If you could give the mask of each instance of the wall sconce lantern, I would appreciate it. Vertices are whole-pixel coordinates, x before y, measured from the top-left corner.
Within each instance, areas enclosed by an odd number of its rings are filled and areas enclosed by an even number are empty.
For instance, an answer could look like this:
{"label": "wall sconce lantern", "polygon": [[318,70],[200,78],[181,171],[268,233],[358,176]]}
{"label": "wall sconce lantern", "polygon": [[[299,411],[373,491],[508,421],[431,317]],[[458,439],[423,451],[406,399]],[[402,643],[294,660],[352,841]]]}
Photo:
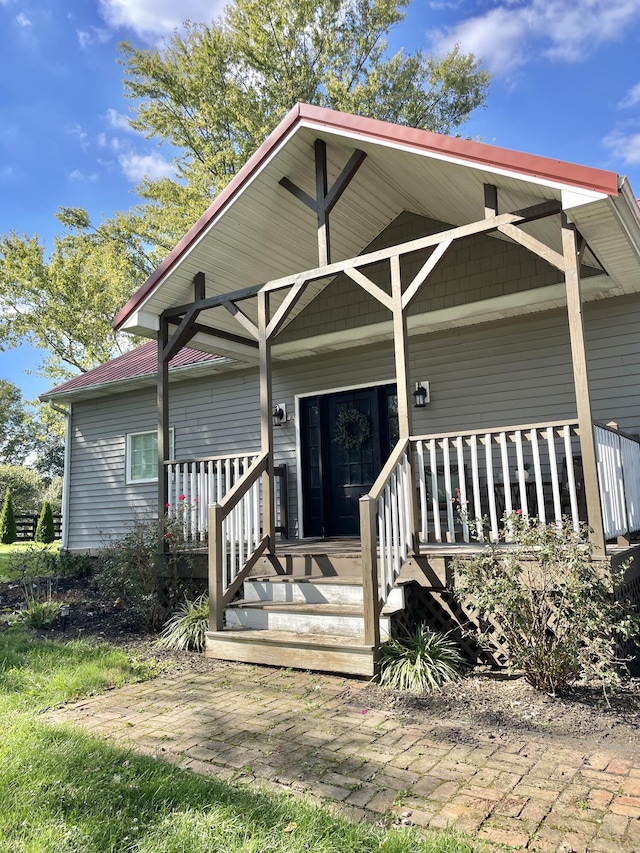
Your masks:
{"label": "wall sconce lantern", "polygon": [[273,411],[273,427],[281,427],[286,420],[286,404],[276,404]]}
{"label": "wall sconce lantern", "polygon": [[426,406],[426,404],[430,402],[430,394],[429,381],[423,383],[417,381],[415,391],[413,392],[414,400],[414,406],[417,408],[422,408]]}

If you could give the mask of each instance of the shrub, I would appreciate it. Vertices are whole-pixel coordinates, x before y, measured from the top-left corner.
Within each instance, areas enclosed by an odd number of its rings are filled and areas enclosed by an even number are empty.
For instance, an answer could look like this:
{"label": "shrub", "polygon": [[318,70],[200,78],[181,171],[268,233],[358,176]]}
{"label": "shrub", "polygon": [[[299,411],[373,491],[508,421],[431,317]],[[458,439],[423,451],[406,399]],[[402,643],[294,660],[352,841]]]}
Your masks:
{"label": "shrub", "polygon": [[158,643],[159,647],[170,649],[204,651],[209,621],[209,596],[205,593],[193,601],[185,600],[165,624],[162,630]]}
{"label": "shrub", "polygon": [[449,635],[436,632],[422,624],[405,637],[398,639],[391,639],[381,645],[381,662],[380,683],[392,689],[416,692],[433,692],[441,689],[445,684],[459,679],[464,666],[464,662],[458,648]]}
{"label": "shrub", "polygon": [[[503,519],[503,536],[512,542],[508,546],[488,545],[479,556],[458,558],[454,566],[459,575],[458,592],[474,600],[480,620],[492,621],[499,630],[508,648],[510,668],[523,671],[526,681],[536,688],[554,695],[579,679],[599,680],[605,690],[616,685],[619,679],[618,643],[631,637],[637,629],[638,617],[630,612],[630,604],[616,600],[616,591],[622,582],[628,563],[614,570],[593,560],[587,529],[583,527],[576,533],[567,518],[560,527],[513,513]],[[480,639],[490,646],[490,632],[480,631]]]}
{"label": "shrub", "polygon": [[13,544],[17,539],[17,530],[13,502],[10,489],[7,487],[1,513],[0,514],[0,541],[4,544]]}
{"label": "shrub", "polygon": [[43,504],[36,528],[35,537],[35,541],[48,544],[55,541],[55,535],[53,514],[51,504],[45,500]]}
{"label": "shrub", "polygon": [[[167,583],[175,585],[177,577],[177,565],[185,544],[181,525],[176,519],[146,520],[136,518],[123,537],[114,540],[102,551],[103,567],[101,582],[105,591],[123,600],[129,609],[136,613],[143,627],[148,630],[155,630],[161,627],[166,618],[169,605],[166,594]],[[161,543],[165,543],[168,551],[164,553]]]}

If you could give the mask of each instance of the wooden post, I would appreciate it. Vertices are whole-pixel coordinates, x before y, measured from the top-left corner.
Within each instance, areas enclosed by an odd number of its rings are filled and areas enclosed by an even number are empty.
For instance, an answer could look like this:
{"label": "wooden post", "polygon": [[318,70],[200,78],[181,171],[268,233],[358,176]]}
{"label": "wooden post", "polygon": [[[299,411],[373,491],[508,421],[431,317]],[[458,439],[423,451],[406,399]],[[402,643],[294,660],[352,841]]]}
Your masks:
{"label": "wooden post", "polygon": [[208,529],[209,533],[208,566],[209,610],[209,629],[213,631],[222,631],[224,626],[223,585],[223,579],[224,559],[226,547],[222,537],[222,522],[221,508],[219,502],[208,506]]}
{"label": "wooden post", "polygon": [[[563,213],[561,223],[563,252],[565,263],[565,278],[567,297],[567,305],[579,433],[583,467],[584,483],[589,526],[593,531],[591,536],[595,554],[606,554],[604,530],[597,472],[597,462],[589,388],[584,332],[583,306],[581,297],[580,278],[580,262],[576,230]],[[573,460],[567,460],[568,465]]]}
{"label": "wooden post", "polygon": [[[169,409],[168,386],[168,359],[163,355],[169,339],[169,323],[165,320],[161,320],[158,335],[157,400],[157,415],[158,419],[157,436],[158,464],[158,521],[161,522],[167,513],[166,507],[169,499],[167,471],[165,463],[169,457]],[[163,550],[165,550],[166,543],[163,539]]]}
{"label": "wooden post", "polygon": [[378,570],[376,516],[376,502],[365,495],[359,501],[362,557],[362,570],[365,643],[377,649],[380,644],[380,600]]}
{"label": "wooden post", "polygon": [[[402,303],[402,286],[400,266],[400,258],[396,255],[390,259],[395,362],[397,391],[399,439],[409,439],[412,433],[412,399],[408,363],[408,335],[406,313]],[[411,444],[407,448],[408,465],[407,469],[409,500],[410,525],[413,551],[417,550],[418,534],[416,523],[418,517],[417,494],[415,487]]]}
{"label": "wooden post", "polygon": [[258,334],[259,356],[260,414],[261,451],[269,453],[266,470],[262,476],[263,530],[263,535],[268,537],[268,548],[272,551],[275,546],[275,507],[274,482],[273,423],[272,380],[271,369],[271,344],[267,332],[269,321],[269,294],[262,290],[258,295]]}
{"label": "wooden post", "polygon": [[326,201],[328,190],[326,143],[320,139],[316,139],[315,144],[316,205],[318,232],[318,245],[319,265],[322,266],[330,263],[331,254],[330,243],[329,218],[326,206]]}

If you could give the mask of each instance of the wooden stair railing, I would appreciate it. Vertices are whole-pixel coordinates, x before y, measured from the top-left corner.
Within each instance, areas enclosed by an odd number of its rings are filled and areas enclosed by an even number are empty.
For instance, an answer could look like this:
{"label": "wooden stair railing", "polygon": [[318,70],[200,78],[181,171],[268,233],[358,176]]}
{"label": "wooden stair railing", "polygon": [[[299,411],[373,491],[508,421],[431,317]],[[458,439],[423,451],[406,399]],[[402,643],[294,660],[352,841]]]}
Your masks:
{"label": "wooden stair railing", "polygon": [[264,452],[256,457],[246,472],[219,503],[211,504],[208,509],[209,547],[209,622],[211,630],[222,631],[224,623],[224,611],[255,563],[269,544],[269,537],[261,533],[261,476],[268,468],[269,452]]}
{"label": "wooden stair railing", "polygon": [[361,498],[359,503],[362,550],[362,570],[365,632],[365,641],[375,647],[380,645],[380,613],[396,581],[402,567],[413,550],[414,532],[414,517],[410,471],[409,439],[400,439],[369,493]]}

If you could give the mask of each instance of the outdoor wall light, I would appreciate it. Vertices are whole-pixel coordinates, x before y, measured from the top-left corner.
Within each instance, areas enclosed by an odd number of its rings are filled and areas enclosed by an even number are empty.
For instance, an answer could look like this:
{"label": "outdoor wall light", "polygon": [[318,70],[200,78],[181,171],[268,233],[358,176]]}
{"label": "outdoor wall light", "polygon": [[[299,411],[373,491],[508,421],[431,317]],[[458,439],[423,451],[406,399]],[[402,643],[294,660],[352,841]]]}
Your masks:
{"label": "outdoor wall light", "polygon": [[273,427],[280,427],[286,420],[286,404],[276,404],[273,411]]}
{"label": "outdoor wall light", "polygon": [[423,383],[417,381],[415,391],[413,392],[414,400],[414,406],[417,408],[422,408],[426,406],[426,404],[430,402],[430,392],[429,381]]}

